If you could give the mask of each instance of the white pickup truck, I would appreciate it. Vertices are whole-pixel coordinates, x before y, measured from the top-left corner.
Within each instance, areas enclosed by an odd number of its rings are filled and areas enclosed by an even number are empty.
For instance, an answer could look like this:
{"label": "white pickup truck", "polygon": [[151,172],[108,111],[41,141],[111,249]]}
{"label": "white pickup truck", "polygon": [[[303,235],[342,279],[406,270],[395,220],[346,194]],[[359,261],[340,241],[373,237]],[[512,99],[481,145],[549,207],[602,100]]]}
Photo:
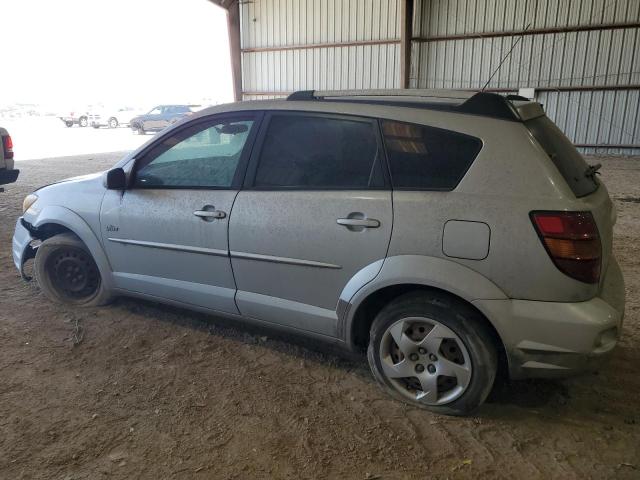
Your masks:
{"label": "white pickup truck", "polygon": [[90,113],[88,108],[84,108],[82,109],[78,109],[71,112],[59,115],[58,117],[67,127],[71,127],[76,124],[82,127],[87,127],[89,124],[89,117]]}
{"label": "white pickup truck", "polygon": [[131,119],[145,112],[126,107],[118,108],[111,108],[103,107],[92,111],[89,115],[89,124],[95,128],[98,128],[104,126],[111,128],[115,128],[119,126],[129,126]]}
{"label": "white pickup truck", "polygon": [[19,170],[14,169],[14,159],[12,139],[6,129],[0,127],[0,185],[2,185],[15,182],[19,174]]}

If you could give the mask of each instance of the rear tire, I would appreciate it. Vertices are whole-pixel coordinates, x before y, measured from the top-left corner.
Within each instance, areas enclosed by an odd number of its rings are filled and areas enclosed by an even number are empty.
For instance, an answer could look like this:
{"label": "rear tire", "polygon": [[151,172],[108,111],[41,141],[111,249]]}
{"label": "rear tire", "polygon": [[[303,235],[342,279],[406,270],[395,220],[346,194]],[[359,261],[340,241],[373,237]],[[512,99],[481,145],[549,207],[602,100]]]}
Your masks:
{"label": "rear tire", "polygon": [[82,127],[87,127],[88,125],[88,118],[86,117],[80,117],[79,122],[79,126]]}
{"label": "rear tire", "polygon": [[398,297],[381,310],[372,323],[367,356],[373,375],[385,391],[397,399],[439,414],[456,415],[469,415],[482,404],[491,391],[497,372],[497,352],[492,337],[484,323],[484,318],[470,306],[445,294],[434,292],[413,292]]}
{"label": "rear tire", "polygon": [[73,126],[73,122],[71,121],[66,121],[65,123],[66,127],[70,128],[71,127]]}
{"label": "rear tire", "polygon": [[63,233],[44,240],[37,250],[34,265],[35,276],[42,291],[52,302],[91,307],[107,304],[110,300],[111,296],[104,286],[99,270],[88,249],[78,237],[70,233]]}
{"label": "rear tire", "polygon": [[114,117],[112,117],[108,120],[108,124],[109,128],[117,128],[119,124],[117,119]]}

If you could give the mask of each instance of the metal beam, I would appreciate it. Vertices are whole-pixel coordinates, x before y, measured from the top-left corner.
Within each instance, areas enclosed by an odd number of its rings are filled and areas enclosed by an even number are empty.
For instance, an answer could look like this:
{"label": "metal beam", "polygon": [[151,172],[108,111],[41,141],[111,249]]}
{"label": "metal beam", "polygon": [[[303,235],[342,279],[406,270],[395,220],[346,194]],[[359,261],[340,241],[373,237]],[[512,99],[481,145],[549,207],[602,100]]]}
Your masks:
{"label": "metal beam", "polygon": [[266,47],[243,48],[241,53],[248,53],[271,52],[295,50],[299,50],[323,48],[329,48],[376,45],[395,44],[400,43],[400,40],[394,39],[388,39],[384,40],[367,40],[333,43],[320,43],[310,44],[290,45]]}
{"label": "metal beam", "polygon": [[516,36],[526,36],[544,34],[553,34],[591,31],[625,29],[633,29],[640,28],[640,22],[630,22],[628,23],[611,23],[605,24],[583,25],[534,29],[510,31],[479,32],[475,33],[448,35],[440,35],[421,37],[413,37],[412,41],[421,42],[433,42],[455,40],[490,38]]}
{"label": "metal beam", "polygon": [[[570,86],[547,86],[533,87],[536,91],[549,92],[565,92],[588,91],[604,91],[627,90],[640,90],[640,84],[621,84],[617,85],[592,85]],[[288,96],[293,91],[245,91],[243,95],[260,96]],[[488,88],[484,90],[485,92],[504,93],[517,92],[520,87],[504,87],[502,88]],[[476,89],[459,89],[463,91],[475,92],[480,91],[480,87]]]}
{"label": "metal beam", "polygon": [[413,22],[414,0],[402,0],[401,5],[401,29],[400,52],[400,87],[406,89],[410,87],[411,59],[411,43],[413,35]]}
{"label": "metal beam", "polygon": [[[529,88],[533,88],[537,91],[548,92],[564,92],[587,91],[604,91],[627,90],[640,90],[640,84],[611,84],[609,85],[585,85],[563,86],[529,86]],[[518,91],[520,87],[503,87],[501,88],[488,88],[483,91],[487,92],[504,93]],[[479,91],[479,89],[472,89],[475,91]]]}
{"label": "metal beam", "polygon": [[235,0],[232,4],[227,3],[226,11],[228,30],[232,78],[235,102],[242,100],[242,71],[241,48],[240,17],[239,2]]}

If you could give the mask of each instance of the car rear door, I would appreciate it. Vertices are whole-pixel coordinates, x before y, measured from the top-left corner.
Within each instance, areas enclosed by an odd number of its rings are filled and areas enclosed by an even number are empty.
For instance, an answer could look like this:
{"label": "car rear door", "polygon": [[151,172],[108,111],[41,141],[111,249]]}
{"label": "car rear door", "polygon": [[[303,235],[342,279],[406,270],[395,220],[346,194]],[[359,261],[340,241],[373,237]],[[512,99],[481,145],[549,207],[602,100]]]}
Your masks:
{"label": "car rear door", "polygon": [[392,220],[391,192],[386,179],[382,146],[376,121],[364,118],[306,113],[274,112],[266,116],[253,154],[244,189],[238,194],[231,216],[229,238],[232,264],[237,286],[236,302],[242,314],[275,323],[333,337],[340,336],[337,308],[340,295],[349,280],[358,272],[370,265],[369,272],[377,273],[386,254],[391,234]]}
{"label": "car rear door", "polygon": [[169,135],[162,137],[137,159],[129,186],[124,192],[108,190],[102,205],[101,222],[103,241],[113,270],[116,287],[124,290],[230,313],[238,313],[234,300],[235,288],[228,251],[228,226],[229,214],[245,173],[248,156],[260,115],[244,114],[220,115],[189,124]]}

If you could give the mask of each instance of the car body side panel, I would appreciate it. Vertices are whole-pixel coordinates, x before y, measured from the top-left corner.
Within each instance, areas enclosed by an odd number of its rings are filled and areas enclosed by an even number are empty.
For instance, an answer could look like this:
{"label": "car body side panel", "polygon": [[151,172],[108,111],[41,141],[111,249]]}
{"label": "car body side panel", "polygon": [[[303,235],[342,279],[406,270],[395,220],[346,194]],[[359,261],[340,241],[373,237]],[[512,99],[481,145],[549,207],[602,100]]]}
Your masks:
{"label": "car body side panel", "polygon": [[[232,313],[238,313],[234,299],[235,287],[228,251],[227,235],[228,215],[237,192],[233,190],[131,189],[123,193],[109,190],[102,205],[101,228],[104,247],[110,258],[114,273],[114,281],[119,288],[160,296]],[[207,222],[193,213],[207,207],[215,208],[225,213],[224,218]]]}
{"label": "car body side panel", "polygon": [[487,278],[469,268],[450,260],[440,258],[415,255],[397,255],[385,259],[377,276],[371,282],[371,275],[377,268],[377,262],[358,272],[342,291],[340,300],[349,303],[349,307],[344,317],[339,320],[345,323],[344,329],[346,344],[351,345],[352,341],[350,337],[352,323],[357,309],[365,299],[379,290],[388,286],[408,284],[420,285],[442,289],[458,296],[470,302],[477,299],[506,299],[507,297],[503,291]]}
{"label": "car body side panel", "polygon": [[[275,323],[279,322],[329,335],[337,335],[337,307],[340,293],[353,276],[365,266],[385,258],[392,227],[391,191],[382,190],[272,191],[244,190],[239,193],[234,205],[229,225],[229,239],[231,259],[238,290],[236,300],[241,313],[262,318]],[[355,231],[337,223],[338,219],[347,217],[353,212],[362,212],[367,218],[379,220],[379,227]]]}

